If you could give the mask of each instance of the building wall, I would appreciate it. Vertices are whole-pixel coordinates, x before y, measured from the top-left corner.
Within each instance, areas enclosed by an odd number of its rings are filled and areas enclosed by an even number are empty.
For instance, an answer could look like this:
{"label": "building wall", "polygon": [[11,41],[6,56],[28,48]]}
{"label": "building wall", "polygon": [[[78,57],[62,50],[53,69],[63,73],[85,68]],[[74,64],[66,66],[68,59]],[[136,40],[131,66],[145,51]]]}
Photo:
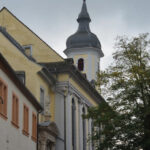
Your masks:
{"label": "building wall", "polygon": [[[82,108],[92,106],[97,106],[97,103],[89,93],[78,83],[80,81],[76,81],[68,74],[62,74],[58,75],[58,82],[63,83],[69,83],[69,88],[73,91],[67,92],[65,88],[67,87],[61,87],[64,89],[53,89],[36,73],[41,70],[41,66],[34,63],[27,59],[24,55],[19,52],[17,48],[10,43],[4,36],[0,34],[0,41],[1,39],[0,47],[0,51],[16,71],[24,70],[26,73],[26,84],[29,89],[38,100],[40,100],[40,89],[41,85],[44,89],[47,97],[49,97],[50,104],[49,108],[52,116],[51,119],[56,122],[59,129],[59,136],[56,143],[56,150],[63,150],[64,146],[64,142],[65,130],[66,129],[66,150],[72,150],[72,133],[71,100],[73,96],[75,98],[76,108],[76,150],[83,150],[83,141],[82,118]],[[33,57],[39,62],[54,62],[63,61],[63,59],[26,27],[21,23],[4,8],[0,13],[0,25],[4,26],[9,33],[22,45],[32,45],[33,53]],[[92,58],[87,54],[79,53],[75,59],[75,63],[78,58],[83,56],[86,60],[87,67],[86,68],[86,72],[93,73],[95,69],[93,64],[89,63],[91,59],[96,60],[95,55],[97,54],[92,54]],[[15,142],[16,149],[23,149],[21,143],[19,146]],[[89,130],[88,121],[86,121],[87,126],[86,127],[86,132],[88,136]],[[66,121],[66,128],[64,130],[64,121]],[[22,134],[21,130],[18,130],[18,135]],[[27,138],[23,134],[21,140]],[[10,134],[12,131],[14,128],[10,127]],[[25,140],[25,145],[30,145],[30,141],[28,144]],[[64,106],[64,101],[66,101],[66,109]],[[34,149],[31,147],[26,147],[26,149]],[[64,114],[66,110],[66,120]],[[9,144],[9,140],[5,139]],[[41,116],[41,120],[43,119]],[[92,72],[91,70],[92,67]],[[88,144],[87,147],[88,149]]]}
{"label": "building wall", "polygon": [[[85,113],[87,113],[87,111],[88,107],[95,106],[98,104],[86,93],[85,92],[73,79],[66,74],[64,74],[58,78],[62,81],[58,83],[57,82],[56,91],[59,93],[55,101],[56,101],[55,106],[56,107],[55,120],[60,132],[59,136],[64,140],[62,140],[58,139],[57,141],[56,148],[57,146],[56,150],[63,150],[64,148],[63,142],[65,145],[65,139],[66,141],[66,149],[64,150],[73,150],[72,141],[72,99],[74,99],[75,103],[75,144],[75,150],[83,150],[83,117],[82,119],[83,111],[82,112],[84,106],[85,110]],[[88,137],[91,132],[91,123],[89,120],[85,120],[86,124],[85,128],[86,132],[86,141],[88,141]],[[86,147],[86,150],[92,150],[90,143],[85,143]],[[66,123],[66,139],[65,136],[65,130],[64,123]],[[64,106],[64,100],[66,105]],[[64,112],[66,113],[66,118],[64,113]],[[67,82],[62,82],[64,81],[69,81]],[[78,88],[79,92],[77,90]]]}
{"label": "building wall", "polygon": [[[47,82],[44,80],[42,78],[38,73],[42,68],[41,66],[31,61],[26,57],[11,43],[7,40],[1,32],[0,35],[0,42],[1,40],[0,47],[0,53],[2,53],[2,54],[11,66],[15,71],[24,71],[25,73],[25,84],[27,87],[40,103],[40,88],[41,86],[44,90],[45,95],[45,99],[50,102],[49,107],[49,111],[51,116],[52,121],[54,121],[55,109],[54,104],[55,106],[54,97],[54,93]],[[46,105],[46,102],[45,103]]]}
{"label": "building wall", "polygon": [[5,8],[0,11],[0,25],[7,28],[5,29],[22,45],[32,45],[32,52],[33,56],[37,61],[38,62],[50,62],[63,61],[63,58],[58,54],[49,46],[36,35],[27,27],[22,23],[14,16]]}
{"label": "building wall", "polygon": [[[36,150],[36,142],[32,140],[31,135],[32,137],[32,115],[33,111],[36,115],[38,113],[34,107],[20,91],[14,84],[1,69],[0,72],[0,78],[7,84],[8,88],[7,107],[7,118],[9,119],[3,119],[0,115],[0,149],[5,150],[27,150],[25,149],[32,150]],[[19,100],[19,128],[17,128],[11,123],[12,119],[12,92],[13,92],[18,96]],[[29,136],[25,136],[22,132],[23,128],[23,107],[25,103],[29,108]]]}

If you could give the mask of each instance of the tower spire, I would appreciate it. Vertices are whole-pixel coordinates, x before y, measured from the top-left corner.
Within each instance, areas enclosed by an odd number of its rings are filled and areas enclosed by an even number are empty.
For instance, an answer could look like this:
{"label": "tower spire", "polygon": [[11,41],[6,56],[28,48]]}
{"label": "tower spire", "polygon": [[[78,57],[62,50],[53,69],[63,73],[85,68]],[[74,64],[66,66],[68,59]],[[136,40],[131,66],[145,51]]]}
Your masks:
{"label": "tower spire", "polygon": [[87,0],[83,0],[83,3],[82,8],[77,20],[79,22],[82,20],[86,20],[90,22],[91,20],[87,10],[86,1]]}

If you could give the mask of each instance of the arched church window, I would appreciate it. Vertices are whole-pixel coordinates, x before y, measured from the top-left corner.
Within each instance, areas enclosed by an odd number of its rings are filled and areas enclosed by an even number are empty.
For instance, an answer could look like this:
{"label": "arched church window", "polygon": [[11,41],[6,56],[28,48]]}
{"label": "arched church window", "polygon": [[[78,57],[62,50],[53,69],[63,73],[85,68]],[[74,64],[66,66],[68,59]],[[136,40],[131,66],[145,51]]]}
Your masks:
{"label": "arched church window", "polygon": [[[83,129],[83,150],[86,150],[86,121],[83,117],[82,121]],[[82,113],[84,116],[85,114],[85,108],[83,106]]]}
{"label": "arched church window", "polygon": [[78,69],[81,71],[85,70],[84,69],[84,60],[85,59],[81,58],[78,60]]}

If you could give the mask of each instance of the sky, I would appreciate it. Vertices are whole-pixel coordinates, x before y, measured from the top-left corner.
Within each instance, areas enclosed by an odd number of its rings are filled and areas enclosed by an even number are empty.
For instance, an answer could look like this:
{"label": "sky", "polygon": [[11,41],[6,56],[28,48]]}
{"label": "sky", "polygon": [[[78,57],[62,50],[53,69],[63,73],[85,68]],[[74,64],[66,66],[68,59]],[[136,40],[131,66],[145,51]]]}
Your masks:
{"label": "sky", "polygon": [[[150,0],[86,0],[88,11],[92,21],[90,24],[91,31],[96,34],[99,39],[101,43],[103,52],[105,56],[101,60],[101,68],[104,69],[112,62],[112,54],[115,50],[114,49],[115,40],[117,36],[123,36],[125,35],[129,37],[137,36],[141,33],[145,33],[150,32]],[[8,9],[19,19],[25,24],[39,36],[54,49],[58,53],[65,58],[67,58],[63,52],[66,47],[66,41],[68,37],[72,34],[76,32],[78,25],[76,20],[80,11],[82,6],[83,0],[0,0],[0,9],[4,7],[4,6]]]}

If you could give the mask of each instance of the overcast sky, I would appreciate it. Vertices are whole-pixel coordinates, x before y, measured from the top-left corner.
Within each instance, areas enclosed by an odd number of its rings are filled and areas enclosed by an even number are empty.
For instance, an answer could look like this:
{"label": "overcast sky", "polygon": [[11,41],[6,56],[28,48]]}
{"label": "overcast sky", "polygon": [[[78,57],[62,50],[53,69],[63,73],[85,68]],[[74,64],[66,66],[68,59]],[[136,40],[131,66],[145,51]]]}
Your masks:
{"label": "overcast sky", "polygon": [[[77,30],[78,25],[76,20],[81,9],[82,3],[83,0],[0,0],[0,9],[5,6],[18,18],[23,22],[37,34],[62,56],[67,57],[63,53],[63,51],[66,47],[66,39]],[[92,20],[90,25],[91,31],[97,35],[102,45],[102,49],[105,55],[101,62],[101,68],[104,68],[111,63],[112,53],[114,50],[113,46],[115,42],[115,38],[119,35],[126,35],[130,37],[138,35],[139,33],[143,33],[150,32],[150,0],[87,0],[88,11]]]}

